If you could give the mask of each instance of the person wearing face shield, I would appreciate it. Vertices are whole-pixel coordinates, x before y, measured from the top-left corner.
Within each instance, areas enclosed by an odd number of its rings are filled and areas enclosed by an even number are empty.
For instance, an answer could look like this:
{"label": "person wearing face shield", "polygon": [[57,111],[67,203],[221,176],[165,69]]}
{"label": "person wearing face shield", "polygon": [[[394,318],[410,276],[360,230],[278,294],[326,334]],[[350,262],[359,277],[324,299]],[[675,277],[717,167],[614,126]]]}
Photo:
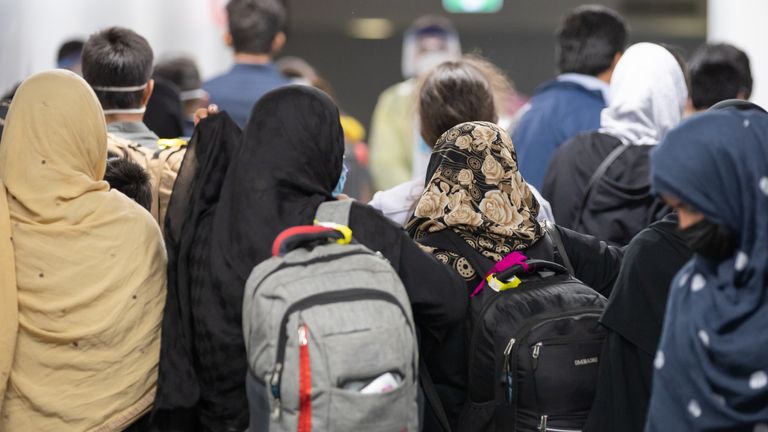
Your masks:
{"label": "person wearing face shield", "polygon": [[402,58],[402,72],[405,80],[388,88],[380,95],[373,114],[370,137],[371,167],[375,189],[387,189],[416,178],[423,179],[431,152],[430,148],[420,137],[416,114],[417,84],[419,78],[444,61],[457,60],[462,55],[458,33],[448,19],[436,16],[425,16],[416,20],[404,35]]}

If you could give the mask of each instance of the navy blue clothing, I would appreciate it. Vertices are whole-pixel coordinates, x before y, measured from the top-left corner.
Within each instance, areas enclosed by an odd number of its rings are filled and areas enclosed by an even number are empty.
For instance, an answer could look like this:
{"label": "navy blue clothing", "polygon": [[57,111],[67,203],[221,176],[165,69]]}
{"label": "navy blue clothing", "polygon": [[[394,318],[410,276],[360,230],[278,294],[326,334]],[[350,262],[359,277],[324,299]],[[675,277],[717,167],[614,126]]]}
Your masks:
{"label": "navy blue clothing", "polygon": [[257,101],[266,93],[276,88],[289,84],[288,79],[281,74],[273,63],[260,65],[252,64],[237,64],[229,71],[208,81],[203,84],[203,89],[210,94],[210,103],[218,105],[220,110],[227,111],[231,118],[242,128],[246,125],[252,108]]}
{"label": "navy blue clothing", "polygon": [[657,432],[692,430],[703,431],[764,431],[768,420],[768,265],[768,127],[768,114],[752,111],[712,111],[694,116],[669,133],[651,155],[653,190],[659,193],[672,195],[702,213],[707,220],[724,226],[731,232],[738,246],[732,257],[718,262],[697,253],[677,275],[671,287],[661,339],[655,362],[655,370],[646,432]]}
{"label": "navy blue clothing", "polygon": [[519,169],[525,180],[536,188],[541,189],[549,160],[559,146],[579,133],[600,129],[600,114],[606,103],[601,92],[596,90],[589,90],[573,82],[553,80],[541,86],[530,101],[530,108],[522,117],[512,136],[518,159]]}

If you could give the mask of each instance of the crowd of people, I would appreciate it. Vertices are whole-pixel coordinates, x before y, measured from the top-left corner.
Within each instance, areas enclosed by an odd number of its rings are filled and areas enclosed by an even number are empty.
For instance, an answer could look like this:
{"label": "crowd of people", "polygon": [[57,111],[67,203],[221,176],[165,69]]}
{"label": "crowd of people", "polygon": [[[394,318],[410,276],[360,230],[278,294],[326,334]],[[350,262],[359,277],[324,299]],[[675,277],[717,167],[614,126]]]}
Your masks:
{"label": "crowd of people", "polygon": [[[318,389],[289,398],[295,378],[274,382],[291,364],[277,363],[273,374],[257,375],[251,349],[276,350],[271,342],[249,343],[246,328],[270,322],[274,317],[253,317],[243,296],[261,264],[296,265],[277,246],[288,228],[318,224],[321,203],[349,201],[345,226],[353,242],[385,259],[406,294],[418,341],[418,397],[407,404],[389,404],[395,414],[366,430],[409,430],[416,417],[421,431],[481,431],[528,430],[500,399],[515,407],[513,388],[509,357],[515,341],[490,335],[504,361],[489,354],[490,370],[479,370],[474,334],[488,330],[484,315],[499,297],[546,283],[551,273],[565,272],[568,283],[586,292],[600,319],[583,348],[597,340],[599,354],[576,359],[570,366],[593,368],[586,401],[576,411],[558,412],[547,403],[549,394],[536,393],[536,431],[768,431],[768,179],[768,112],[748,101],[753,85],[748,56],[733,45],[705,43],[687,59],[676,47],[646,42],[628,44],[629,30],[622,16],[607,7],[588,5],[566,12],[556,33],[557,76],[541,85],[527,101],[495,64],[477,55],[463,55],[458,32],[445,17],[421,17],[405,32],[402,81],[383,92],[374,110],[369,143],[363,125],[337,105],[331,85],[304,59],[278,56],[286,43],[286,10],[282,0],[229,0],[227,40],[236,64],[227,72],[204,82],[191,57],[156,57],[146,39],[128,28],[112,27],[62,45],[56,69],[33,74],[3,96],[0,113],[0,431],[184,431],[339,430],[341,422],[312,422],[327,396]],[[396,389],[407,373],[385,369],[380,376],[353,376],[362,391],[339,381],[337,391],[363,393],[385,374]],[[291,361],[304,362],[321,341],[300,328],[286,343],[300,351]],[[405,347],[370,341],[366,349],[383,358]],[[543,341],[524,349],[535,377]],[[340,365],[364,360],[359,352],[334,352]],[[516,267],[529,273],[501,282],[495,276]],[[541,386],[567,389],[567,377]],[[376,396],[367,394],[359,409],[370,410]],[[410,419],[396,429],[388,429],[400,416]],[[298,423],[279,421],[298,411]]]}

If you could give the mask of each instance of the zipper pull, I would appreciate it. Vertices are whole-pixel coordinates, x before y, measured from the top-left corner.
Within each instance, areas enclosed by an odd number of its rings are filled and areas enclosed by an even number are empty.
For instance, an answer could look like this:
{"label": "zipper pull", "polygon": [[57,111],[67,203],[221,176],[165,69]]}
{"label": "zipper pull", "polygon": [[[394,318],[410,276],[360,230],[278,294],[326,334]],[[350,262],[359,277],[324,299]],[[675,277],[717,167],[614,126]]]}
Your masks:
{"label": "zipper pull", "polygon": [[307,346],[308,344],[308,337],[307,326],[305,325],[300,325],[298,329],[298,336],[299,346]]}
{"label": "zipper pull", "polygon": [[282,370],[282,363],[277,363],[274,368],[271,375],[270,380],[271,393],[273,397],[273,404],[271,416],[275,420],[279,418],[281,414],[281,402],[279,384],[279,377]]}
{"label": "zipper pull", "polygon": [[516,341],[514,338],[511,338],[503,352],[504,357],[503,362],[503,366],[502,377],[503,381],[506,385],[506,398],[508,403],[512,402],[513,391],[512,372],[509,365],[509,358],[513,347]]}
{"label": "zipper pull", "polygon": [[540,432],[547,432],[547,428],[548,416],[546,415],[542,415],[544,416],[541,416],[539,428]]}
{"label": "zipper pull", "polygon": [[540,355],[540,350],[543,344],[542,342],[537,342],[539,343],[535,344],[533,349],[532,356],[532,366],[534,370],[536,370],[538,365],[538,359]]}

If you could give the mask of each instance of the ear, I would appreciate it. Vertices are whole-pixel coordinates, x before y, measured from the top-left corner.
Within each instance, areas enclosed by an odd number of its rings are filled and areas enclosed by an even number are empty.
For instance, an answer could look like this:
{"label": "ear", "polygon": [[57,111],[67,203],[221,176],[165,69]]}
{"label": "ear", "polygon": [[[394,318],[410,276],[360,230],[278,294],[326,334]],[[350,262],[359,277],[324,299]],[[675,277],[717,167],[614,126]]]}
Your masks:
{"label": "ear", "polygon": [[154,79],[150,79],[147,83],[147,85],[143,93],[141,103],[142,106],[146,106],[151,95],[154,89],[154,85],[155,83]]}
{"label": "ear", "polygon": [[749,100],[749,98],[747,95],[747,91],[743,89],[740,89],[737,94],[736,97],[738,99],[745,100]]}
{"label": "ear", "polygon": [[280,53],[285,45],[287,37],[285,33],[281,31],[276,34],[272,42],[270,54],[273,56],[275,56]]}
{"label": "ear", "polygon": [[233,39],[232,34],[228,31],[224,33],[223,38],[224,42],[227,47],[233,48]]}

